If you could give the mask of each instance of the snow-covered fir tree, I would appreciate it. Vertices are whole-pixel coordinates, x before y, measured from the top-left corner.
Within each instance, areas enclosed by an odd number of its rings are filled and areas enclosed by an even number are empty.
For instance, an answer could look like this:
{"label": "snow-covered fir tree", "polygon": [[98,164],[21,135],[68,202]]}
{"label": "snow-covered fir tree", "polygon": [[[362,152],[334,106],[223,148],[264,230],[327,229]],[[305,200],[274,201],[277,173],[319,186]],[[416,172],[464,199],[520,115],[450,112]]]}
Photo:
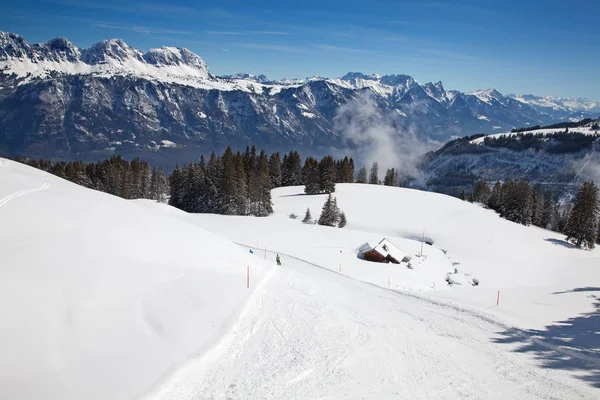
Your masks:
{"label": "snow-covered fir tree", "polygon": [[282,176],[282,171],[281,169],[282,163],[279,152],[277,152],[272,154],[269,160],[269,172],[271,183],[271,188],[276,188],[281,186]]}
{"label": "snow-covered fir tree", "polygon": [[378,170],[378,163],[375,161],[372,166],[370,171],[369,176],[368,183],[371,184],[377,184],[379,183]]}
{"label": "snow-covered fir tree", "polygon": [[339,210],[337,206],[337,202],[335,198],[332,197],[330,193],[327,199],[323,206],[321,214],[318,220],[318,224],[321,225],[334,227],[338,223],[339,217]]}
{"label": "snow-covered fir tree", "polygon": [[322,193],[332,193],[335,191],[336,175],[336,165],[334,160],[332,156],[327,156],[322,158],[319,164],[319,172],[320,176],[319,191]]}
{"label": "snow-covered fir tree", "polygon": [[359,170],[359,171],[356,178],[356,183],[360,183],[365,184],[368,182],[367,170],[366,167],[361,167]]}
{"label": "snow-covered fir tree", "polygon": [[319,168],[319,164],[313,157],[309,157],[305,160],[305,164],[303,168],[303,178],[305,183],[305,187],[304,192],[307,194],[316,194],[320,193],[320,181],[321,181]]}
{"label": "snow-covered fir tree", "polygon": [[594,249],[598,231],[598,221],[600,214],[600,209],[598,195],[598,189],[593,182],[585,182],[577,193],[564,233],[567,235],[567,239],[579,247],[584,247],[590,249]]}

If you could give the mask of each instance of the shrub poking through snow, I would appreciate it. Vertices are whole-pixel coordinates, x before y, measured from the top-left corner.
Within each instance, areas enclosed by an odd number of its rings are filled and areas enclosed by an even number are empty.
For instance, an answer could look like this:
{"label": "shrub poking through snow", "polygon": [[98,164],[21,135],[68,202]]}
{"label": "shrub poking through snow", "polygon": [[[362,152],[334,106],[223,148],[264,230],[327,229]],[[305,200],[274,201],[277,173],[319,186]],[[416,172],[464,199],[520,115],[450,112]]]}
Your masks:
{"label": "shrub poking through snow", "polygon": [[298,216],[295,214],[293,213],[289,215],[290,220],[291,219],[295,219],[293,220],[297,219]]}
{"label": "shrub poking through snow", "polygon": [[338,228],[342,228],[346,226],[347,222],[346,217],[344,211],[340,212],[340,215],[338,224]]}
{"label": "shrub poking through snow", "polygon": [[311,222],[312,218],[309,207],[307,209],[305,215],[302,221],[303,223],[307,223]]}

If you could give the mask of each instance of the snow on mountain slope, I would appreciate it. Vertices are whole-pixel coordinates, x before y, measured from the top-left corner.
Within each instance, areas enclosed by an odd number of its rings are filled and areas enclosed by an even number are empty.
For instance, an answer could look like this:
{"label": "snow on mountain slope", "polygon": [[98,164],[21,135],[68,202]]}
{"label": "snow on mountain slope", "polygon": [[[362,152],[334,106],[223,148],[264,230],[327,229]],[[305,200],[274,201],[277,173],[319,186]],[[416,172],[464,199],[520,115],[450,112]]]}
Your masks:
{"label": "snow on mountain slope", "polygon": [[124,399],[138,396],[147,390],[170,370],[183,362],[192,354],[206,350],[230,327],[251,290],[246,290],[246,266],[251,265],[253,287],[268,271],[268,266],[235,245],[182,219],[184,213],[167,206],[148,208],[148,204],[138,204],[78,186],[38,170],[0,158],[0,316],[0,399]]}
{"label": "snow on mountain slope", "polygon": [[[553,297],[551,293],[589,286],[591,282],[600,281],[600,248],[593,251],[578,251],[565,242],[563,235],[533,227],[526,227],[500,218],[494,212],[449,196],[409,189],[359,184],[338,184],[334,195],[340,208],[346,213],[348,224],[344,229],[327,228],[299,222],[308,207],[314,219],[318,219],[326,195],[305,196],[302,187],[277,188],[273,192],[275,216],[263,219],[206,215],[197,215],[201,225],[232,240],[257,247],[261,253],[265,248],[282,252],[376,285],[399,290],[429,291],[429,295],[445,295],[482,308],[495,305],[496,290],[516,290],[521,298],[532,288],[540,289],[531,296]],[[530,306],[531,313],[517,304],[512,308],[499,311],[505,317],[530,327],[539,327],[557,317],[563,317],[577,310],[586,311],[592,302],[582,296],[571,303],[558,304],[552,313],[540,314],[536,305]],[[388,238],[411,257],[412,270],[403,265],[368,263],[357,258],[358,248],[368,241],[384,238]],[[455,267],[459,270],[455,280],[462,281],[462,285],[448,287],[445,281],[447,274],[453,272]],[[426,240],[434,245],[424,245],[424,257],[419,257],[423,229]],[[478,279],[479,287],[473,287],[467,283],[472,278]],[[288,219],[291,212],[299,216],[297,220]],[[480,296],[484,291],[487,297]]]}
{"label": "snow on mountain slope", "polygon": [[[287,216],[291,213],[302,216],[307,206],[316,218],[326,196],[303,196],[301,187],[278,188],[273,191],[275,215],[265,218],[190,215],[186,218],[230,238],[247,243],[257,257],[273,260],[278,253],[283,262],[251,301],[249,307],[223,341],[204,356],[191,360],[149,395],[146,400],[210,398],[281,398],[292,399],[323,398],[532,399],[597,398],[597,387],[600,383],[600,345],[595,337],[599,288],[592,286],[600,278],[598,250],[589,252],[571,249],[554,233],[511,223],[480,207],[445,196],[411,190],[370,185],[338,184],[335,196],[348,217],[348,227],[341,229],[304,224]],[[372,263],[356,259],[357,248],[368,240],[385,236],[413,257],[414,270],[402,265]],[[455,268],[480,278],[480,286],[425,287]],[[425,258],[415,257],[424,226],[426,239],[434,245],[425,245]],[[494,307],[498,287],[503,294],[499,307]],[[343,275],[374,284],[360,283]],[[535,304],[541,295],[546,303]],[[413,291],[402,291],[412,285]]]}
{"label": "snow on mountain slope", "polygon": [[[545,128],[543,129],[539,129],[527,131],[519,132],[510,132],[496,133],[484,136],[474,139],[469,142],[472,144],[483,144],[486,137],[489,138],[497,138],[503,136],[508,136],[527,135],[534,134],[532,135],[543,134],[543,135],[564,132],[566,128]],[[597,134],[597,130],[593,129],[589,126],[584,126],[582,127],[575,127],[569,128],[569,133],[579,133],[587,135],[593,135]]]}

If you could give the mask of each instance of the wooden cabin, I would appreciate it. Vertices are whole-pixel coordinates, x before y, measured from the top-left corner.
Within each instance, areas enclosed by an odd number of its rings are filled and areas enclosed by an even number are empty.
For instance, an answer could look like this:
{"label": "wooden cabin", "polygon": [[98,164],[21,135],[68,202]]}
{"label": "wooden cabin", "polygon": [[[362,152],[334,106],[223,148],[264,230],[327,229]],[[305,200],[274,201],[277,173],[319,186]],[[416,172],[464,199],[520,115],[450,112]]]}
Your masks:
{"label": "wooden cabin", "polygon": [[377,243],[367,243],[360,248],[359,253],[359,258],[369,261],[375,262],[400,264],[406,257],[405,253],[387,239],[385,238]]}

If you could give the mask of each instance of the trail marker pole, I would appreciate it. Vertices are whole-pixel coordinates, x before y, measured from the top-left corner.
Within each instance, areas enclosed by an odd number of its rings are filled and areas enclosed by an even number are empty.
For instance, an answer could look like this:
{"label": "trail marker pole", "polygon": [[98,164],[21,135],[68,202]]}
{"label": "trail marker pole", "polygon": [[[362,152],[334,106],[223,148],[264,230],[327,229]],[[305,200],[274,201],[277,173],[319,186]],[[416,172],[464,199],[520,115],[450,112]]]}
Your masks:
{"label": "trail marker pole", "polygon": [[249,266],[247,266],[247,288],[249,288],[250,275],[249,272]]}
{"label": "trail marker pole", "polygon": [[423,256],[423,252],[424,236],[425,230],[424,228],[423,233],[421,246],[421,250],[420,254],[421,258]]}
{"label": "trail marker pole", "polygon": [[265,245],[265,250],[264,257],[265,261],[267,257],[266,258],[267,254],[267,248]]}
{"label": "trail marker pole", "polygon": [[498,290],[497,297],[497,306],[499,305],[500,291],[501,290]]}

